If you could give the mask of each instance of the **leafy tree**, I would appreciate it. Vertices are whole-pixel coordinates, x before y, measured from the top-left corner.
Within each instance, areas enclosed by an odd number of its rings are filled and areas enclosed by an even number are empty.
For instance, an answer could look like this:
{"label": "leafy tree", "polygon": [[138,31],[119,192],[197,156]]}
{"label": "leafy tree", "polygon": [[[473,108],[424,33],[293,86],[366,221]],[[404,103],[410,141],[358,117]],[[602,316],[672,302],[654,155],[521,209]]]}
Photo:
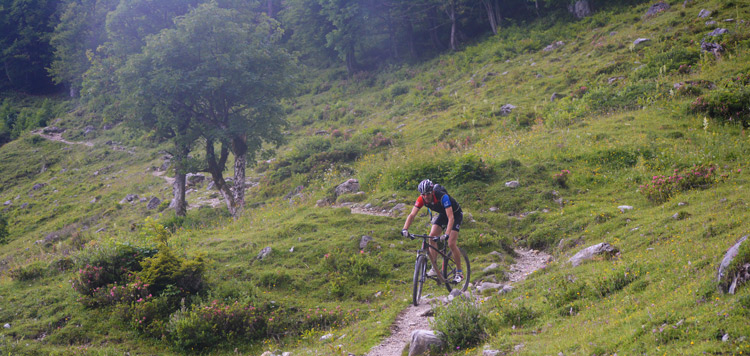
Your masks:
{"label": "leafy tree", "polygon": [[90,67],[89,55],[107,40],[105,25],[107,13],[115,9],[120,0],[68,0],[61,6],[59,22],[55,28],[50,41],[54,49],[54,58],[49,69],[49,73],[56,84],[64,84],[69,87],[71,97],[76,97],[81,89],[83,75]]}
{"label": "leafy tree", "polygon": [[363,21],[362,21],[360,1],[356,0],[318,0],[321,7],[321,12],[333,26],[332,30],[326,34],[327,46],[334,49],[338,54],[339,58],[343,60],[349,73],[354,73],[357,68],[357,63],[355,55],[355,49],[359,39],[363,36],[362,29]]}
{"label": "leafy tree", "polygon": [[[216,3],[207,3],[199,6],[175,21],[175,28],[163,30],[157,35],[149,37],[141,53],[131,56],[120,73],[121,92],[126,94],[131,121],[139,118],[148,127],[153,127],[161,136],[171,138],[183,148],[189,148],[199,132],[206,140],[207,167],[233,216],[240,214],[244,205],[245,168],[248,154],[254,154],[264,142],[281,142],[280,128],[283,123],[280,99],[292,94],[293,72],[293,59],[275,43],[281,34],[275,21],[262,14],[257,14],[252,18],[234,10],[219,8]],[[234,156],[234,186],[230,187],[223,178],[224,165],[230,151]],[[221,144],[219,158],[215,153],[215,144]]]}
{"label": "leafy tree", "polygon": [[0,5],[0,63],[2,63],[2,75],[0,75],[0,86],[7,86],[13,89],[35,93],[48,91],[54,87],[48,77],[46,69],[52,61],[52,49],[49,39],[54,27],[54,14],[59,1],[51,0],[4,0]]}

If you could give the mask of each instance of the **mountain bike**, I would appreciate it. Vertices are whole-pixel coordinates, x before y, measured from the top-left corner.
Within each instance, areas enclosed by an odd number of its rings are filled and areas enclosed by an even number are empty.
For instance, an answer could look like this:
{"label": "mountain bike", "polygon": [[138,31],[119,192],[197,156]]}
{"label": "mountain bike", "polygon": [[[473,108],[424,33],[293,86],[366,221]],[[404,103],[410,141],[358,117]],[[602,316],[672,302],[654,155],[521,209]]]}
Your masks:
{"label": "mountain bike", "polygon": [[[419,238],[423,239],[421,247],[417,252],[413,280],[413,305],[417,306],[420,300],[423,286],[426,279],[430,279],[435,280],[438,285],[443,284],[450,293],[454,288],[459,288],[462,292],[467,290],[470,279],[470,267],[469,260],[465,251],[460,248],[463,270],[464,280],[459,283],[453,282],[456,272],[456,263],[447,242],[438,243],[438,249],[429,244],[428,239],[439,242],[439,238],[427,235],[412,234],[410,233],[408,237],[412,239]],[[443,259],[441,271],[437,276],[428,276],[426,272],[426,267],[429,260],[427,253],[430,249],[435,250]]]}

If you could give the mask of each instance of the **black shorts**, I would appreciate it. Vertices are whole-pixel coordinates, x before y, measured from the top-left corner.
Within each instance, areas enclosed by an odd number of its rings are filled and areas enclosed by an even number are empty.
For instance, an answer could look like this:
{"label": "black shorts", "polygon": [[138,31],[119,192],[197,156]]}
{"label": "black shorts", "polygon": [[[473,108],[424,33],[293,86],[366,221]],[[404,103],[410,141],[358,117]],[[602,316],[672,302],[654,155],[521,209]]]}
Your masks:
{"label": "black shorts", "polygon": [[[446,229],[448,221],[447,214],[442,213],[434,217],[432,223],[434,225],[438,225],[444,230]],[[454,225],[452,229],[458,232],[463,219],[463,215],[462,212],[454,212]]]}

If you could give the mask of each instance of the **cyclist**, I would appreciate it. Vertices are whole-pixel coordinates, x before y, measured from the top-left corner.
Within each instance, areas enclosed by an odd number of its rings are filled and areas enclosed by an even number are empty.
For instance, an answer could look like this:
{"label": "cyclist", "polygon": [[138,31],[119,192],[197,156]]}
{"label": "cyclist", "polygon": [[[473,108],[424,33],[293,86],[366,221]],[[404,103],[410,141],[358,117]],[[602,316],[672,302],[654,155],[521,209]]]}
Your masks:
{"label": "cyclist", "polygon": [[[449,196],[445,188],[438,184],[434,184],[431,180],[425,179],[419,183],[418,188],[420,195],[405,222],[402,232],[403,237],[409,237],[408,229],[412,223],[418,212],[424,205],[439,214],[432,221],[432,225],[430,235],[434,237],[440,236],[441,241],[447,240],[453,256],[457,256],[455,260],[457,271],[453,282],[459,283],[464,279],[460,258],[461,254],[457,244],[458,235],[463,216],[461,208],[458,203],[453,197]],[[431,276],[436,276],[437,272],[435,270],[437,253],[435,249],[429,249],[429,257],[433,266],[427,274]],[[435,241],[429,240],[433,247],[438,248]]]}

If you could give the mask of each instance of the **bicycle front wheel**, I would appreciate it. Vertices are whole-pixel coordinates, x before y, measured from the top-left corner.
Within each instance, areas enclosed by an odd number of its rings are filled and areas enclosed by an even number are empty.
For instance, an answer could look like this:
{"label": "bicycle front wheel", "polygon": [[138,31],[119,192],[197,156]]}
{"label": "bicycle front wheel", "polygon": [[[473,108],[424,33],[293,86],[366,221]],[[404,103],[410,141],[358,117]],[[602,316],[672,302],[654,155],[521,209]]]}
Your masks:
{"label": "bicycle front wheel", "polygon": [[413,305],[418,306],[421,296],[423,286],[425,279],[425,272],[427,261],[426,255],[419,255],[416,260],[414,273],[413,280]]}
{"label": "bicycle front wheel", "polygon": [[459,283],[454,282],[457,268],[455,260],[452,255],[452,251],[449,250],[445,258],[444,257],[442,272],[445,279],[445,286],[450,293],[455,288],[460,289],[462,292],[467,290],[470,280],[470,266],[468,257],[465,251],[460,247],[461,257],[460,255],[464,279]]}

